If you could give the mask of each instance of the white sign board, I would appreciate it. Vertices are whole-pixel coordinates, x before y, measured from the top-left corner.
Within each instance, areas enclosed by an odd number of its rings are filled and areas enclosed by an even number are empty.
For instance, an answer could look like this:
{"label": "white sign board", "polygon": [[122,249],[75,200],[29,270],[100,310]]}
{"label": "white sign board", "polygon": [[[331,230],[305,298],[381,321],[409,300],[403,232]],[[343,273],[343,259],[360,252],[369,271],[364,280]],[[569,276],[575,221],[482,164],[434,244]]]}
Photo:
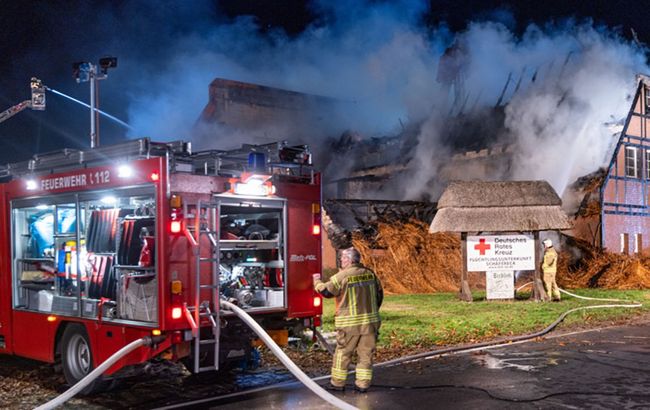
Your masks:
{"label": "white sign board", "polygon": [[486,296],[488,300],[493,299],[514,299],[514,271],[486,271]]}
{"label": "white sign board", "polygon": [[534,238],[530,235],[504,235],[502,236],[467,236],[467,271],[471,272],[499,270],[535,270],[535,257]]}

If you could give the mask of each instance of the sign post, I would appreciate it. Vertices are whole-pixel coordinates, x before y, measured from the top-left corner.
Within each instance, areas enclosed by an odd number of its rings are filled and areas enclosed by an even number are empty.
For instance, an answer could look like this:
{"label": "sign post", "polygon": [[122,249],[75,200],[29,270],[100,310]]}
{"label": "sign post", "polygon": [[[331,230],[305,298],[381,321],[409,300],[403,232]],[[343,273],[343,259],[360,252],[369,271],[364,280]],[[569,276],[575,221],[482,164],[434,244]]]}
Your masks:
{"label": "sign post", "polygon": [[462,258],[463,268],[461,274],[461,280],[460,299],[472,303],[473,299],[469,285],[468,278],[467,255],[468,254],[467,247],[467,233],[462,231],[461,236],[461,244]]}
{"label": "sign post", "polygon": [[535,244],[535,271],[533,281],[533,287],[532,298],[536,301],[548,301],[549,297],[546,293],[544,288],[540,270],[540,268],[542,257],[540,250],[539,232],[534,232]]}

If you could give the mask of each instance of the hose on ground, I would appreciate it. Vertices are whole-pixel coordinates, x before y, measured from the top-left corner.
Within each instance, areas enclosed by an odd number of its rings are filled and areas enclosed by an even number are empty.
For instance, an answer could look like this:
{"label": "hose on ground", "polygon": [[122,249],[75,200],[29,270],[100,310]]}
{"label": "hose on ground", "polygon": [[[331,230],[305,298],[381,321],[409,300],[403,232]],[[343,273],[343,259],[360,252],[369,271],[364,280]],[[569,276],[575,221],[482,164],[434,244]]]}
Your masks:
{"label": "hose on ground", "polygon": [[[558,325],[571,313],[582,310],[605,308],[638,308],[644,306],[640,303],[635,301],[628,301],[620,299],[605,299],[582,297],[560,289],[564,293],[580,298],[592,300],[596,300],[622,302],[631,302],[626,304],[618,304],[596,305],[579,307],[568,310],[564,312],[553,322],[548,326],[540,331],[530,334],[498,339],[491,341],[475,344],[469,344],[446,348],[398,358],[377,364],[376,367],[389,366],[428,357],[442,355],[442,354],[453,353],[501,344],[515,342],[532,339],[543,336],[551,331]],[[528,283],[521,287],[530,284]]]}
{"label": "hose on ground", "polygon": [[[608,298],[598,298],[582,296],[575,294],[558,287],[560,292],[579,299],[588,300],[604,301],[617,302],[626,302],[637,303],[639,302],[622,299]],[[522,285],[516,289],[516,292],[527,286],[532,284],[534,282],[527,282]]]}
{"label": "hose on ground", "polygon": [[[606,298],[598,298],[582,296],[572,293],[560,288],[558,288],[560,292],[579,299],[588,300],[606,301],[615,302],[630,302],[630,301],[622,299]],[[635,302],[633,303],[637,303],[639,302]]]}
{"label": "hose on ground", "polygon": [[528,282],[518,287],[515,291],[516,292],[517,292],[527,286],[533,284],[532,280],[531,282]]}
{"label": "hose on ground", "polygon": [[268,347],[280,360],[294,376],[313,392],[324,400],[336,407],[343,410],[356,410],[357,408],[329,393],[316,383],[297,367],[264,330],[253,318],[240,308],[232,303],[222,300],[220,306],[233,312],[253,330]]}
{"label": "hose on ground", "polygon": [[125,346],[114,354],[70,388],[63,393],[52,400],[36,408],[35,410],[48,410],[56,408],[72,398],[87,386],[95,379],[100,376],[120,359],[134,350],[142,346],[149,345],[152,343],[151,337],[143,337],[145,338],[138,339]]}

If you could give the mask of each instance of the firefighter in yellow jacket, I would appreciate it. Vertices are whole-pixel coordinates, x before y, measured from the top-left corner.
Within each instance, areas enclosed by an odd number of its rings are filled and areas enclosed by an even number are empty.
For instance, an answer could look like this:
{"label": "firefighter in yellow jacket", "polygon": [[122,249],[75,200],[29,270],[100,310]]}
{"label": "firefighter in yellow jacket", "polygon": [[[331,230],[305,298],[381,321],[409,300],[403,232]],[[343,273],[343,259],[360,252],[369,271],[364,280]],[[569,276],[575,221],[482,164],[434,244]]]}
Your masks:
{"label": "firefighter in yellow jacket", "polygon": [[340,270],[326,282],[322,282],[319,276],[315,276],[314,282],[315,290],[327,298],[336,297],[335,327],[337,332],[336,340],[337,344],[331,371],[331,383],[330,388],[334,390],[343,391],[346,383],[348,368],[355,350],[358,358],[355,386],[357,391],[365,393],[371,384],[373,359],[380,322],[379,309],[383,299],[383,291],[379,280],[373,272],[360,264],[360,255],[356,249],[348,248],[340,252]]}
{"label": "firefighter in yellow jacket", "polygon": [[542,267],[544,287],[548,297],[555,301],[560,301],[561,298],[558,286],[556,282],[556,278],[558,254],[553,247],[552,241],[546,238],[543,242],[545,248],[543,258]]}

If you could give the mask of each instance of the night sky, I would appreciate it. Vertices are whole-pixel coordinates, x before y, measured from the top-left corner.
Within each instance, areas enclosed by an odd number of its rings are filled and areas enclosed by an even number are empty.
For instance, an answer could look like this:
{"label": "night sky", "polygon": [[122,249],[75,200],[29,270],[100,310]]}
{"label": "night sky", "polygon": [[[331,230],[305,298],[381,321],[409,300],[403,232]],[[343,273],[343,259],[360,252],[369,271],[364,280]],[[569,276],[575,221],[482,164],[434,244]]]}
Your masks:
{"label": "night sky", "polygon": [[[4,1],[0,15],[0,56],[0,111],[29,98],[29,79],[37,76],[48,86],[86,102],[89,97],[89,83],[77,84],[72,76],[72,63],[79,61],[97,62],[100,57],[109,55],[118,57],[118,68],[109,71],[109,78],[100,82],[100,109],[129,122],[128,106],[147,86],[149,78],[168,65],[178,50],[169,50],[177,39],[208,36],[216,26],[245,20],[256,26],[261,38],[270,42],[287,41],[297,38],[308,28],[326,25],[332,17],[312,2],[275,0],[245,1],[241,0],[188,2],[156,1],[121,1],[99,2],[75,0],[27,1]],[[592,19],[594,24],[605,26],[632,40],[631,29],[635,30],[641,43],[650,42],[650,9],[640,1],[462,1],[431,1],[417,23],[422,30],[446,25],[451,32],[462,32],[470,21],[497,21],[519,34],[531,23],[542,25],[572,18],[578,20]],[[0,124],[0,162],[4,163],[26,158],[37,152],[46,152],[65,147],[89,147],[89,110],[49,92],[45,113],[27,110]],[[102,118],[100,131],[101,145],[126,139],[126,129]],[[188,66],[183,68],[190,77],[194,67]],[[207,102],[207,82],[202,87]],[[382,4],[376,0],[368,4]],[[220,41],[217,36],[210,41]]]}

